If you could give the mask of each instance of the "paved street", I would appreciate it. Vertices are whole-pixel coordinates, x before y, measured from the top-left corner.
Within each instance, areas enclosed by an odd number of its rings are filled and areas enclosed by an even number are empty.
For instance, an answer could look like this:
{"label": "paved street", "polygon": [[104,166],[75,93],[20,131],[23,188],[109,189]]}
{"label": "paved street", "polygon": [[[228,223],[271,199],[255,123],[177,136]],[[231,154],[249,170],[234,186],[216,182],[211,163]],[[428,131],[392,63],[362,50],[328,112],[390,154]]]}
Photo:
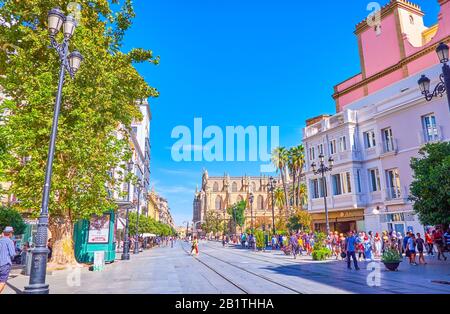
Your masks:
{"label": "paved street", "polygon": [[[133,257],[128,263],[119,261],[106,267],[103,272],[91,272],[86,268],[82,268],[77,277],[77,271],[58,271],[47,277],[51,288],[51,293],[93,293],[184,294],[276,294],[359,293],[386,293],[390,294],[421,293],[450,294],[450,285],[432,281],[450,281],[450,262],[439,262],[433,259],[429,259],[429,265],[417,267],[402,263],[400,271],[394,273],[385,271],[383,265],[379,273],[380,287],[372,287],[367,284],[367,279],[371,271],[363,267],[360,272],[346,270],[346,265],[340,261],[313,262],[308,256],[295,260],[279,252],[257,253],[235,247],[222,248],[221,244],[213,242],[202,243],[200,247],[200,255],[197,259],[190,256],[185,252],[191,247],[187,243],[179,242],[175,248],[158,248]],[[6,293],[16,293],[26,285],[28,277],[20,275],[10,280]]]}

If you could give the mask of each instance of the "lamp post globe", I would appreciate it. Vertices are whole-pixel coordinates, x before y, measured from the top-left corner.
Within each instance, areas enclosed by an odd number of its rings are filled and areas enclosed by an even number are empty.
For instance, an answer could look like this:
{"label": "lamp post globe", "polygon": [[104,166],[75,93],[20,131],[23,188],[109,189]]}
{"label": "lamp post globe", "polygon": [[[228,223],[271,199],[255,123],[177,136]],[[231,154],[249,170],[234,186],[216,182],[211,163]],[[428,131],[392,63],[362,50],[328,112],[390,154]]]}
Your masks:
{"label": "lamp post globe", "polygon": [[67,15],[64,21],[63,30],[63,31],[65,39],[69,40],[73,35],[77,26],[77,22],[75,18],[71,15]]}
{"label": "lamp post globe", "polygon": [[428,94],[430,90],[430,86],[431,82],[429,78],[425,75],[422,75],[418,82],[419,87],[422,94],[426,95]]}
{"label": "lamp post globe", "polygon": [[445,63],[449,61],[449,46],[446,44],[442,42],[437,46],[436,52],[441,63]]}
{"label": "lamp post globe", "polygon": [[65,17],[64,14],[59,7],[50,10],[48,14],[48,28],[50,35],[50,36],[54,37],[60,30],[64,22]]}
{"label": "lamp post globe", "polygon": [[71,70],[75,73],[79,70],[81,63],[84,59],[80,52],[79,52],[75,50],[68,56],[69,66]]}

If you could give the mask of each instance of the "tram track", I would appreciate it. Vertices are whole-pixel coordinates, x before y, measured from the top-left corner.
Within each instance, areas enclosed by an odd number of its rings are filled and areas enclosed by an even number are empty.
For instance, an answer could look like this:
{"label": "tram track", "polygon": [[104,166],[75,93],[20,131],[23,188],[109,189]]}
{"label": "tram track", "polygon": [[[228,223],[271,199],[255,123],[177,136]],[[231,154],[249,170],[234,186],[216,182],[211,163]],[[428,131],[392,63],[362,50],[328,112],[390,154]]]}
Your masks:
{"label": "tram track", "polygon": [[[251,259],[253,259],[264,262],[269,262],[275,265],[284,267],[294,270],[298,272],[302,272],[310,274],[314,276],[322,276],[325,274],[305,269],[300,269],[294,266],[302,266],[297,262],[286,260],[284,260],[285,264],[279,262],[276,257],[268,256],[263,257],[259,256],[257,257],[253,255],[251,256],[233,251],[233,254]],[[361,282],[354,280],[346,278],[340,278],[340,280],[346,282],[356,284],[361,284]],[[384,288],[380,288],[388,293],[401,294],[401,292]],[[220,248],[213,247],[208,244],[204,245],[210,249],[212,249],[216,251],[220,251]],[[404,282],[390,278],[390,282],[394,283],[398,283],[400,284]],[[427,288],[427,286],[419,284],[420,287]]]}
{"label": "tram track", "polygon": [[[202,255],[204,255],[219,261],[223,263],[245,272],[261,279],[277,286],[283,288],[292,292],[296,294],[304,294],[300,291],[288,286],[278,282],[272,279],[265,276],[249,270],[240,266],[234,264],[206,252],[202,251]],[[203,261],[197,258],[195,259],[206,267],[213,271],[221,277],[232,284],[237,288],[247,294],[252,294],[240,285],[236,283],[222,274],[221,274],[215,269]],[[183,250],[188,253],[185,248],[183,245]]]}
{"label": "tram track", "polygon": [[[209,265],[201,260],[197,258],[194,258],[194,260],[195,260],[207,268],[212,271],[220,277],[235,287],[241,291],[245,294],[251,294],[250,292],[243,288],[238,284],[229,278],[225,276]],[[182,249],[188,254],[190,254],[191,253],[187,250],[183,244],[181,244]]]}

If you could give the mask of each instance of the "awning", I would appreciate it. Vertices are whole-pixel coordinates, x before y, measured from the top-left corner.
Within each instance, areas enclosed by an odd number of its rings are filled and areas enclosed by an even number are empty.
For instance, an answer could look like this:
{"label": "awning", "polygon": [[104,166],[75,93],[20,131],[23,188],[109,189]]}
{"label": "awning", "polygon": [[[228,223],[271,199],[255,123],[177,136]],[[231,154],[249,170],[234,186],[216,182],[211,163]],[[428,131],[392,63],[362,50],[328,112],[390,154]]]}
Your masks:
{"label": "awning", "polygon": [[144,237],[157,237],[157,235],[153,234],[145,233],[141,236]]}

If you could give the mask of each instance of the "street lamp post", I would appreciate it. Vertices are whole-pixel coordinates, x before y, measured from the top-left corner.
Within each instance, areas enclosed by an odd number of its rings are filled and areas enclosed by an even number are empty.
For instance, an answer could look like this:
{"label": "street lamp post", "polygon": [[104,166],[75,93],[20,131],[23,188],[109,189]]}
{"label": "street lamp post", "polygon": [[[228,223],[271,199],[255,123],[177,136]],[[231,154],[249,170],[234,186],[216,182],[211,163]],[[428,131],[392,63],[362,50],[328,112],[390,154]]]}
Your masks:
{"label": "street lamp post", "polygon": [[250,193],[249,199],[251,212],[251,227],[252,233],[254,232],[253,229],[254,226],[253,221],[253,205],[254,197],[253,193]]}
{"label": "street lamp post", "polygon": [[449,109],[450,111],[450,67],[447,62],[449,61],[449,46],[442,42],[437,46],[436,52],[442,65],[442,73],[440,76],[440,81],[437,85],[432,93],[430,93],[430,79],[426,75],[422,75],[418,82],[421,91],[427,101],[431,101],[434,97],[443,97],[444,92],[447,92],[447,98]]}
{"label": "street lamp post", "polygon": [[133,254],[139,254],[139,222],[140,202],[140,198],[142,186],[141,181],[139,178],[137,181],[137,190],[138,194],[137,203],[137,212],[136,225],[135,244]]}
{"label": "street lamp post", "polygon": [[[47,231],[49,218],[48,209],[53,164],[57,131],[62,95],[62,91],[66,70],[73,79],[84,57],[76,50],[69,54],[69,43],[77,25],[75,18],[71,15],[66,16],[59,8],[55,8],[48,12],[48,26],[51,45],[58,53],[61,65],[60,70],[58,87],[55,104],[49,148],[48,153],[44,186],[43,191],[41,209],[35,243],[35,249],[32,250],[32,262],[29,286],[25,287],[24,293],[29,294],[49,294],[49,285],[45,283],[47,262],[49,252],[47,247],[48,235]],[[54,38],[63,26],[64,39],[61,44]]]}
{"label": "street lamp post", "polygon": [[[124,240],[123,253],[121,257],[122,260],[130,260],[130,256],[129,252],[130,248],[129,227],[129,206],[127,206],[126,211],[126,224],[125,229]],[[128,182],[128,202],[130,202],[131,184],[129,180]],[[131,173],[133,168],[133,163],[131,160],[128,164],[128,172]],[[128,179],[130,180],[131,178]]]}
{"label": "street lamp post", "polygon": [[272,227],[274,236],[276,234],[275,221],[274,209],[275,205],[274,196],[274,192],[277,182],[273,177],[270,177],[269,180],[269,191],[271,192],[272,208]]}
{"label": "street lamp post", "polygon": [[325,173],[332,171],[334,161],[332,157],[330,157],[328,161],[330,166],[326,166],[324,163],[324,155],[320,153],[319,157],[320,161],[319,167],[317,170],[317,165],[313,162],[311,166],[313,171],[315,175],[321,174],[322,180],[322,187],[324,202],[325,211],[326,219],[326,224],[327,234],[331,233],[330,232],[329,217],[328,212],[327,201],[327,197]]}

